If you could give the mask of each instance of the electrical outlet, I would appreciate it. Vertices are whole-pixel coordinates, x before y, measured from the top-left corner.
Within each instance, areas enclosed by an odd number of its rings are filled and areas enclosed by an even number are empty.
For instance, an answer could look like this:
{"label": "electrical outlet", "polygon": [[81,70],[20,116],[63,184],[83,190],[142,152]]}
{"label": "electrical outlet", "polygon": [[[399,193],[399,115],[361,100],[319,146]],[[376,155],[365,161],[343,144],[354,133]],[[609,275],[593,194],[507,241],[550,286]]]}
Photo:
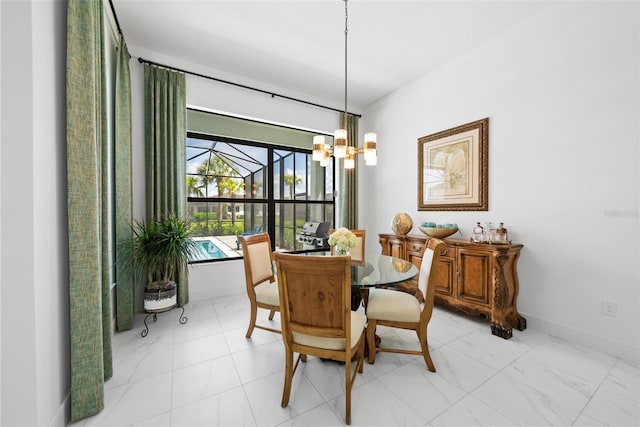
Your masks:
{"label": "electrical outlet", "polygon": [[613,302],[602,301],[602,314],[607,316],[616,317],[617,315],[617,304]]}

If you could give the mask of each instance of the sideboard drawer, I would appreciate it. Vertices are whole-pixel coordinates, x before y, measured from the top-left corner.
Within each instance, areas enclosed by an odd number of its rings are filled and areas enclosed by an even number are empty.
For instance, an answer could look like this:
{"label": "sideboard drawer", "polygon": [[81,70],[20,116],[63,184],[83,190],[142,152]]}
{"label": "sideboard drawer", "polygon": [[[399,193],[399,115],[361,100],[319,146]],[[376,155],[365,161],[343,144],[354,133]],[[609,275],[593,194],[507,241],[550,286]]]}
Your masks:
{"label": "sideboard drawer", "polygon": [[414,243],[408,243],[407,247],[407,251],[414,252],[421,252],[424,246],[425,245],[421,244],[413,242]]}

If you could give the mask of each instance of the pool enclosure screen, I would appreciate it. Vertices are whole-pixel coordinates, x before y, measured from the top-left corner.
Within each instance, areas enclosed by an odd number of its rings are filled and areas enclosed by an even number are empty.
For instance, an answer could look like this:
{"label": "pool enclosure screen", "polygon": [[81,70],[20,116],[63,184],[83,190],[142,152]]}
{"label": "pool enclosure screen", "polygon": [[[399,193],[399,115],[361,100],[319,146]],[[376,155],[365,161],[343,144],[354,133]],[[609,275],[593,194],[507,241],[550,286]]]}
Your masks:
{"label": "pool enclosure screen", "polygon": [[261,232],[269,232],[277,249],[285,251],[302,250],[302,245],[293,238],[306,221],[330,221],[333,225],[334,213],[334,172],[333,163],[326,168],[311,160],[311,149],[295,148],[189,132],[187,140],[187,213],[195,239],[201,241],[200,260],[225,259],[241,256],[237,242],[237,235]]}

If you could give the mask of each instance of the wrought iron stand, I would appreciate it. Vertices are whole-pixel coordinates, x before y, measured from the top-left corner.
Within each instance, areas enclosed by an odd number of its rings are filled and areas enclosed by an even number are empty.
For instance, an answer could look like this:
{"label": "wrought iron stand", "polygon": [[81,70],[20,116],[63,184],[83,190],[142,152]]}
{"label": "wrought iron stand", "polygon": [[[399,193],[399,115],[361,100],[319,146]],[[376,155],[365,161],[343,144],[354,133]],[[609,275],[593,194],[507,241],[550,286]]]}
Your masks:
{"label": "wrought iron stand", "polygon": [[[144,323],[145,328],[142,330],[141,335],[143,338],[147,336],[149,331],[149,328],[147,324],[147,319],[151,316],[153,316],[153,322],[157,322],[157,314],[165,311],[169,311],[176,307],[171,307],[171,308],[159,311],[154,312],[150,312],[145,316]],[[187,323],[188,319],[184,314],[185,310],[184,306],[180,307],[182,311],[179,318],[179,324],[183,324]]]}

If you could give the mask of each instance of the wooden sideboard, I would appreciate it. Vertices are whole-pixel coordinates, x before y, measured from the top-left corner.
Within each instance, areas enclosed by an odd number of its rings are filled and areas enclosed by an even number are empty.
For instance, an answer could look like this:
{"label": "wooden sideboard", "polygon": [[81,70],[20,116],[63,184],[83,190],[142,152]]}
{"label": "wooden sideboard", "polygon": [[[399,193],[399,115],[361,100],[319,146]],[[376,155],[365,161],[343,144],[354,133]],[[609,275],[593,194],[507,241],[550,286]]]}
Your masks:
{"label": "wooden sideboard", "polygon": [[[481,315],[490,320],[492,334],[507,339],[512,338],[512,328],[520,330],[526,329],[526,319],[518,313],[516,305],[519,287],[516,266],[522,244],[498,244],[474,243],[464,239],[443,239],[447,246],[446,252],[442,256],[437,271],[438,277],[435,292],[435,303],[472,315]],[[399,257],[409,261],[420,267],[422,251],[429,237],[422,235],[406,235],[378,234],[383,254]],[[417,298],[422,299],[422,295],[417,289],[417,278],[400,286],[401,290],[416,294]]]}

